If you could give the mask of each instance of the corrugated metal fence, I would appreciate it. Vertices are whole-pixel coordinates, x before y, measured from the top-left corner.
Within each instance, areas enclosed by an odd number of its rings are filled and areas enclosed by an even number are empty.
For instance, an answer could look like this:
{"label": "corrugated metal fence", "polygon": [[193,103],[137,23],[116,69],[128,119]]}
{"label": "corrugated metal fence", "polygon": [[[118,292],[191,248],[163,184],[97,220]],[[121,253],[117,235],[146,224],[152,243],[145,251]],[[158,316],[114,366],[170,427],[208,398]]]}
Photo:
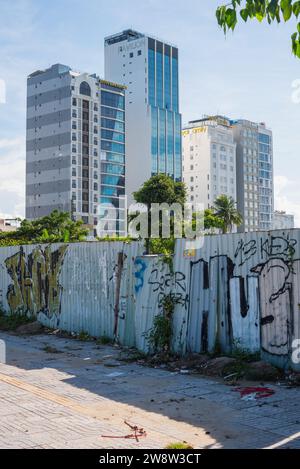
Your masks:
{"label": "corrugated metal fence", "polygon": [[224,352],[229,352],[234,345],[254,352],[261,350],[265,358],[279,366],[296,365],[291,363],[294,341],[300,334],[300,230],[292,230],[204,237],[203,247],[196,249],[184,240],[177,240],[172,272],[162,258],[155,256],[143,256],[144,246],[138,242],[130,243],[110,242],[46,245],[0,248],[0,302],[6,312],[20,311],[37,317],[44,325],[72,332],[85,332],[93,336],[117,337],[120,343],[147,351],[148,347],[145,333],[151,329],[154,316],[160,312],[162,300],[166,294],[171,294],[176,301],[173,322],[173,351],[180,353],[213,351],[217,345]]}

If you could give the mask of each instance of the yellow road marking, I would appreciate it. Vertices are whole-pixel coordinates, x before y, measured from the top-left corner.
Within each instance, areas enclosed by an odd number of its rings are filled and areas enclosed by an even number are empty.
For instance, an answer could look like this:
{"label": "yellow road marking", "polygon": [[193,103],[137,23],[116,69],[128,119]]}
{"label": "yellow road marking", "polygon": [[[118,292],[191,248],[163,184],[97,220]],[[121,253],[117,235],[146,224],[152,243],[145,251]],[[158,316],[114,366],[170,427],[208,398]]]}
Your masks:
{"label": "yellow road marking", "polygon": [[[82,406],[72,399],[68,398],[44,389],[38,386],[30,384],[21,380],[11,377],[11,376],[0,373],[0,381],[28,392],[35,395],[40,398],[50,401],[63,406],[69,408],[74,411],[94,418],[100,418],[99,414],[94,407]],[[102,417],[103,419],[103,412]]]}

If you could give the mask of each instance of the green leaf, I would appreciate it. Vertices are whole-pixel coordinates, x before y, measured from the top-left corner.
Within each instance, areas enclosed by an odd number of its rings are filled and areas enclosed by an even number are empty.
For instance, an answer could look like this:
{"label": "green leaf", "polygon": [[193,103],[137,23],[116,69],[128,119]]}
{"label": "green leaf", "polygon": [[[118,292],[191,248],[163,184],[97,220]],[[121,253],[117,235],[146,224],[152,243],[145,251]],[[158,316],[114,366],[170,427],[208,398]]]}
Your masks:
{"label": "green leaf", "polygon": [[293,5],[293,11],[294,15],[298,18],[298,17],[300,13],[300,1],[296,1]]}
{"label": "green leaf", "polygon": [[276,17],[276,13],[277,15],[279,12],[279,0],[271,0],[267,7],[267,11],[272,19],[273,21]]}
{"label": "green leaf", "polygon": [[225,6],[221,6],[217,8],[216,14],[217,20],[219,25],[223,27],[224,25],[226,13],[226,8]]}
{"label": "green leaf", "polygon": [[288,21],[291,17],[292,13],[293,13],[292,0],[281,0],[280,7],[283,15],[284,21]]}
{"label": "green leaf", "polygon": [[297,32],[293,33],[291,37],[292,41],[292,50],[295,56],[297,53],[297,33],[295,33]]}
{"label": "green leaf", "polygon": [[249,16],[248,10],[247,9],[243,9],[240,11],[240,15],[245,22],[246,22]]}
{"label": "green leaf", "polygon": [[231,8],[227,8],[226,13],[226,23],[228,28],[233,30],[235,27],[237,23],[237,15],[235,10]]}
{"label": "green leaf", "polygon": [[260,13],[262,12],[257,12],[255,16],[256,16],[256,19],[260,22],[262,22],[264,18],[264,14]]}

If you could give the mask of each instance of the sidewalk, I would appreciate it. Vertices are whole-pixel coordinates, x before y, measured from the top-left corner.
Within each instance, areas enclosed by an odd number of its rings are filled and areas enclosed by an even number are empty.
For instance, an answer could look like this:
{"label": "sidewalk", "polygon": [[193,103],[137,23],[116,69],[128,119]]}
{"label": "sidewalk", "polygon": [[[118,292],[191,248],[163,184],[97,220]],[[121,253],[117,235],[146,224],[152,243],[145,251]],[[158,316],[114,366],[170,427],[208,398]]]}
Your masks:
{"label": "sidewalk", "polygon": [[[276,391],[271,397],[255,400],[245,400],[231,387],[210,379],[139,366],[118,361],[119,349],[111,346],[98,346],[94,343],[61,338],[51,335],[23,337],[0,333],[0,339],[5,340],[7,349],[7,365],[0,364],[0,448],[163,448],[172,442],[185,441],[196,448],[262,448],[267,447],[290,448],[300,448],[300,388],[289,389],[276,385],[266,385]],[[139,440],[120,438],[131,432],[125,421],[144,429],[148,434]]]}

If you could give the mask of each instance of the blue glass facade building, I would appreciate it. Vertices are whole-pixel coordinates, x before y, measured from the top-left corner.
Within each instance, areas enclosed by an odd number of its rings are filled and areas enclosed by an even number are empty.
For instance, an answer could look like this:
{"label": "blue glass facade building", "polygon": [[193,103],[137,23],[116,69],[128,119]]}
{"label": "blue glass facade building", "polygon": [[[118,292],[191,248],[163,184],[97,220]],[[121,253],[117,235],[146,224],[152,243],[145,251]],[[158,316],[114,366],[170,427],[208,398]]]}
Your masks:
{"label": "blue glass facade building", "polygon": [[181,116],[179,113],[179,92],[178,59],[178,49],[154,39],[148,37],[148,87],[149,93],[148,100],[151,107],[151,155],[152,163],[151,165],[152,175],[159,173],[165,173],[177,181],[181,181],[182,177],[181,126]]}
{"label": "blue glass facade building", "polygon": [[[124,230],[124,214],[120,205],[120,201],[125,194],[125,90],[119,86],[115,86],[112,84],[106,84],[102,82],[101,87],[100,103],[101,107],[101,170],[100,205],[107,204],[116,208],[116,230],[120,235]],[[101,215],[104,214],[105,208],[101,208]]]}
{"label": "blue glass facade building", "polygon": [[[179,104],[178,49],[174,46],[134,30],[129,29],[105,38],[105,78],[116,83],[120,83],[126,87],[125,95],[126,131],[126,175],[125,190],[129,205],[134,202],[133,194],[153,175],[160,173],[166,174],[177,181],[182,181],[181,120]],[[119,138],[114,144],[123,145]],[[115,128],[113,132],[119,132]]]}

